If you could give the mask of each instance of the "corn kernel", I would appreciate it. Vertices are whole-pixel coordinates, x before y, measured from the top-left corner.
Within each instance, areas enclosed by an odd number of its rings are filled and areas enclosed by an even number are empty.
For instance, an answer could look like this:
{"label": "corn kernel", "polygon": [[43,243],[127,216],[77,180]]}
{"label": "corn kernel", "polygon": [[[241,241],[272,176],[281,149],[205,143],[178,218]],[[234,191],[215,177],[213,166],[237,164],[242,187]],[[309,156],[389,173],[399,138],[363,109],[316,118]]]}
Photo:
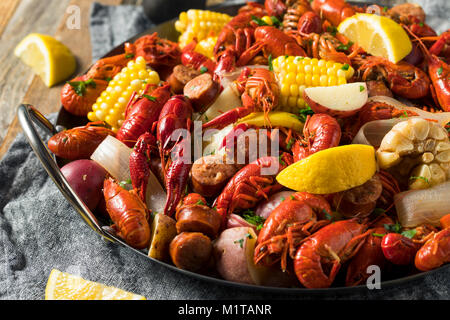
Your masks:
{"label": "corn kernel", "polygon": [[347,82],[345,77],[338,77],[338,85],[346,84]]}
{"label": "corn kernel", "polygon": [[289,97],[288,100],[288,106],[291,107],[291,108],[296,106],[297,104],[297,98],[295,97]]}
{"label": "corn kernel", "polygon": [[296,83],[299,85],[301,85],[305,83],[305,74],[303,73],[298,73],[296,76]]}
{"label": "corn kernel", "polygon": [[312,75],[310,74],[305,74],[305,85],[308,87],[312,85]]}
{"label": "corn kernel", "polygon": [[290,87],[290,95],[295,97],[298,96],[299,90],[299,86],[296,84],[292,84]]}
{"label": "corn kernel", "polygon": [[285,84],[284,83],[281,87],[281,91],[280,89],[281,95],[288,96],[290,91],[290,89],[289,85]]}
{"label": "corn kernel", "polygon": [[337,85],[337,77],[335,76],[329,76],[328,79],[328,86],[333,86]]}
{"label": "corn kernel", "polygon": [[327,76],[322,74],[320,77],[320,86],[328,86],[328,78]]}

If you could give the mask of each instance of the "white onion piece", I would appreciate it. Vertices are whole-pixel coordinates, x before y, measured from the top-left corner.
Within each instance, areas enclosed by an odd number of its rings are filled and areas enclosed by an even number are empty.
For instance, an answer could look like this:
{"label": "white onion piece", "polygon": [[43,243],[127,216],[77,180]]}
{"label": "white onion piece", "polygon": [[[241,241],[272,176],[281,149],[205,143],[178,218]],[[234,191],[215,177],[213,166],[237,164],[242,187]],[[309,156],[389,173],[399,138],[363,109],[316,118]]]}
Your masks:
{"label": "white onion piece", "polygon": [[166,200],[166,193],[160,183],[156,176],[150,171],[146,192],[146,202],[148,209],[155,213],[159,213],[163,212]]}
{"label": "white onion piece", "polygon": [[415,112],[421,117],[425,119],[430,119],[437,120],[443,127],[446,123],[450,122],[450,112],[431,113],[415,107],[409,106],[393,98],[385,96],[373,96],[368,99],[368,102],[382,102],[390,105],[398,109],[403,110],[407,110]]}
{"label": "white onion piece", "polygon": [[285,199],[289,198],[294,192],[295,191],[282,191],[272,195],[266,200],[260,203],[257,208],[255,212],[256,215],[260,216],[265,219],[267,219],[274,209]]}
{"label": "white onion piece", "polygon": [[132,149],[127,147],[126,145],[117,139],[111,136],[107,136],[97,148],[91,156],[91,159],[95,161],[108,171],[108,173],[118,181],[126,181],[130,179],[129,160]]}
{"label": "white onion piece", "polygon": [[228,111],[237,107],[241,107],[242,103],[239,95],[236,89],[234,84],[228,86],[222,91],[214,102],[208,108],[201,117],[201,120],[204,122],[210,121],[223,113]]}
{"label": "white onion piece", "polygon": [[235,70],[231,72],[227,72],[220,74],[221,81],[220,82],[223,88],[226,88],[229,84],[237,79],[245,67],[249,67],[251,69],[257,68],[261,68],[268,69],[268,65],[249,65],[247,66],[239,67],[235,69]]}
{"label": "white onion piece", "polygon": [[363,125],[359,130],[352,142],[354,144],[363,144],[370,145],[376,148],[380,146],[381,142],[384,137],[392,128],[396,124],[402,121],[408,120],[410,118],[395,118],[393,119],[381,120],[377,120],[369,122]]}
{"label": "white onion piece", "polygon": [[425,223],[428,223],[439,227],[439,219],[450,212],[450,181],[448,181],[430,188],[419,190],[411,190],[400,193],[394,196],[394,200],[399,220],[403,227],[415,227]]}
{"label": "white onion piece", "polygon": [[[207,137],[205,135],[205,138],[203,148],[203,155],[205,156],[211,154],[225,154],[225,148],[223,148],[219,149],[219,148],[222,143],[224,139],[233,128],[233,124],[231,124],[220,130],[211,136]],[[209,143],[207,142],[210,141]]]}

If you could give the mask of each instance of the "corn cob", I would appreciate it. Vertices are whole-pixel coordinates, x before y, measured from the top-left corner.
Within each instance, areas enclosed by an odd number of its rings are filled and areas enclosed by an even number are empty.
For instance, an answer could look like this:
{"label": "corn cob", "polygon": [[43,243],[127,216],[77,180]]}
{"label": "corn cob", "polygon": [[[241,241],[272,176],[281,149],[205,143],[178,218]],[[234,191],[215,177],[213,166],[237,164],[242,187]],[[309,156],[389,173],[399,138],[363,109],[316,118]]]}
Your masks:
{"label": "corn cob", "polygon": [[158,73],[150,69],[147,69],[144,57],[137,57],[135,61],[130,61],[127,66],[122,69],[109,83],[107,88],[101,94],[93,105],[92,110],[87,116],[90,121],[106,121],[111,127],[115,133],[121,126],[125,117],[125,108],[134,90],[138,93],[145,88],[146,84],[158,84],[160,80]]}
{"label": "corn cob", "polygon": [[182,48],[193,40],[194,36],[199,41],[206,39],[207,37],[216,36],[220,33],[221,29],[230,21],[232,17],[226,14],[205,10],[190,9],[186,12],[180,12],[179,19],[175,23],[176,30],[181,33],[179,40],[180,47]]}
{"label": "corn cob", "polygon": [[213,60],[214,56],[213,50],[215,45],[217,41],[217,37],[215,36],[213,37],[208,37],[205,39],[200,41],[197,45],[194,51],[195,51],[204,55]]}
{"label": "corn cob", "polygon": [[304,88],[318,86],[332,86],[344,84],[353,76],[354,70],[351,66],[326,60],[306,57],[284,56],[280,56],[272,61],[273,70],[277,79],[280,89],[280,109],[289,112],[298,112],[298,109],[303,109],[306,107],[303,96]]}

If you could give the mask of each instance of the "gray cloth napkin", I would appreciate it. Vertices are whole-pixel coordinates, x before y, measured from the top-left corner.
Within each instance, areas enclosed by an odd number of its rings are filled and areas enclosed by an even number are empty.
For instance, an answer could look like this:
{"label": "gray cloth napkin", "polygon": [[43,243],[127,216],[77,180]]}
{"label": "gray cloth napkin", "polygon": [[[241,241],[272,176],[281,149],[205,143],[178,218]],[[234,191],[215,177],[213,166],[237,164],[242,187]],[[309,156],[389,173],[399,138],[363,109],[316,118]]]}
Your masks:
{"label": "gray cloth napkin", "polygon": [[[65,199],[49,177],[32,151],[23,134],[19,134],[0,164],[0,253],[0,299],[43,299],[46,282],[50,273],[53,268],[81,276],[86,279],[117,287],[143,295],[149,299],[342,299],[450,299],[450,275],[441,271],[416,282],[380,290],[368,290],[360,294],[286,295],[253,291],[218,285],[192,278],[170,270],[136,254],[124,247],[105,241],[87,226]],[[122,9],[130,17],[142,17],[140,8],[118,7],[112,9],[104,8],[95,3],[91,21],[96,21],[96,27],[92,27],[92,33],[97,32],[95,28],[108,29],[112,21],[118,21],[110,15],[119,15]],[[107,52],[116,39],[110,32],[105,32],[103,42],[95,42],[93,48],[99,52]],[[120,42],[144,29],[133,29],[132,33],[122,35]],[[53,123],[57,116],[53,114],[48,117]],[[126,23],[140,26],[129,19]],[[41,137],[46,136],[39,128]],[[102,12],[100,17],[95,12]],[[96,47],[101,43],[101,48]]]}

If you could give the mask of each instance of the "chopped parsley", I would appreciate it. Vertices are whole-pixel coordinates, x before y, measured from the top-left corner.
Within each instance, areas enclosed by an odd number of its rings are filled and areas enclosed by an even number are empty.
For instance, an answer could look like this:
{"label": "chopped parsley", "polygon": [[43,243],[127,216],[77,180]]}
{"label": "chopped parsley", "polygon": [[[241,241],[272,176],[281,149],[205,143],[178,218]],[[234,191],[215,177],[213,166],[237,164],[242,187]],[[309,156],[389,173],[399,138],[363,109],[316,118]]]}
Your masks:
{"label": "chopped parsley", "polygon": [[269,54],[268,59],[268,61],[269,71],[273,71],[273,61],[272,54]]}
{"label": "chopped parsley", "polygon": [[385,234],[372,233],[373,236],[379,237],[383,237]]}
{"label": "chopped parsley", "polygon": [[87,87],[90,86],[93,88],[96,88],[96,84],[94,80],[93,79],[89,79],[85,81],[71,81],[67,82],[74,90],[77,95],[80,96],[84,96],[84,95],[86,92]]}
{"label": "chopped parsley", "polygon": [[126,53],[125,58],[128,59],[134,58],[135,54],[131,53],[127,54]]}
{"label": "chopped parsley", "polygon": [[440,67],[437,71],[438,75],[441,75],[443,71],[443,67]]}
{"label": "chopped parsley", "polygon": [[331,217],[330,213],[328,213],[324,208],[322,211],[324,214],[326,219],[331,221],[332,219],[332,215]]}
{"label": "chopped parsley", "polygon": [[271,19],[273,24],[275,27],[279,27],[281,26],[281,22],[277,17],[273,16],[271,16],[270,19]]}
{"label": "chopped parsley", "polygon": [[153,102],[156,101],[156,98],[152,96],[144,94],[143,93],[143,97],[147,98],[148,100]]}
{"label": "chopped parsley", "polygon": [[113,79],[111,77],[107,77],[106,79],[105,77],[105,81],[109,82]]}
{"label": "chopped parsley", "polygon": [[201,199],[197,201],[196,204],[197,205],[205,205],[205,204]]}
{"label": "chopped parsley", "polygon": [[280,164],[284,166],[285,164],[285,163],[282,159],[282,155],[279,155],[278,159],[279,159]]}
{"label": "chopped parsley", "polygon": [[290,199],[293,200],[295,200],[295,197],[291,195],[290,194]]}
{"label": "chopped parsley", "polygon": [[422,22],[420,22],[419,25],[420,27],[424,27],[424,23]]}
{"label": "chopped parsley", "polygon": [[306,122],[306,119],[309,114],[310,116],[314,115],[314,112],[308,104],[307,107],[299,110],[299,115],[295,117],[297,117],[301,122]]}
{"label": "chopped parsley", "polygon": [[360,85],[360,92],[364,91],[365,90],[364,86]]}
{"label": "chopped parsley", "polygon": [[425,177],[421,176],[412,176],[408,179],[411,180],[415,180],[413,181],[420,179],[424,181],[428,184],[430,184],[429,180]]}
{"label": "chopped parsley", "polygon": [[235,241],[234,242],[235,244],[238,243],[240,244],[240,248],[243,248],[243,244],[244,240],[243,238]]}
{"label": "chopped parsley", "polygon": [[349,70],[349,66],[350,68],[349,63],[348,65],[347,63],[343,65],[341,69],[342,70],[346,71]]}
{"label": "chopped parsley", "polygon": [[256,225],[256,229],[259,230],[261,229],[265,221],[265,219],[260,216],[256,215],[255,212],[249,209],[249,210],[244,211],[243,216],[244,220],[254,225]]}
{"label": "chopped parsley", "polygon": [[416,235],[417,231],[416,229],[411,229],[409,230],[404,231],[400,234],[402,235],[410,239],[411,239]]}
{"label": "chopped parsley", "polygon": [[408,117],[408,113],[405,111],[402,112],[404,113],[400,116],[398,117],[403,118]]}
{"label": "chopped parsley", "polygon": [[386,212],[387,211],[381,208],[375,208],[372,213],[373,214],[376,216],[378,216]]}
{"label": "chopped parsley", "polygon": [[248,233],[244,236],[250,239],[253,239],[252,235],[249,233]]}
{"label": "chopped parsley", "polygon": [[208,71],[208,68],[204,66],[203,65],[200,69],[201,74],[202,74]]}
{"label": "chopped parsley", "polygon": [[328,26],[327,28],[327,32],[331,33],[334,37],[335,36],[337,32],[337,28],[333,26]]}
{"label": "chopped parsley", "polygon": [[383,11],[386,12],[388,11],[388,7],[384,6],[386,7],[383,7]]}
{"label": "chopped parsley", "polygon": [[123,188],[127,185],[132,183],[130,178],[129,180],[128,178],[128,180],[121,181],[119,184],[119,186]]}
{"label": "chopped parsley", "polygon": [[295,140],[292,138],[291,138],[288,143],[286,147],[287,150],[290,150],[291,149],[293,144],[294,144]]}
{"label": "chopped parsley", "polygon": [[336,50],[344,51],[348,51],[353,44],[353,42],[349,41],[346,45],[342,44],[337,47]]}
{"label": "chopped parsley", "polygon": [[385,224],[383,225],[385,229],[389,232],[397,233],[401,233],[400,232],[402,228],[401,224],[397,222],[396,224]]}
{"label": "chopped parsley", "polygon": [[253,23],[254,22],[259,26],[268,26],[268,24],[260,18],[257,17],[252,15],[251,20],[252,18]]}

